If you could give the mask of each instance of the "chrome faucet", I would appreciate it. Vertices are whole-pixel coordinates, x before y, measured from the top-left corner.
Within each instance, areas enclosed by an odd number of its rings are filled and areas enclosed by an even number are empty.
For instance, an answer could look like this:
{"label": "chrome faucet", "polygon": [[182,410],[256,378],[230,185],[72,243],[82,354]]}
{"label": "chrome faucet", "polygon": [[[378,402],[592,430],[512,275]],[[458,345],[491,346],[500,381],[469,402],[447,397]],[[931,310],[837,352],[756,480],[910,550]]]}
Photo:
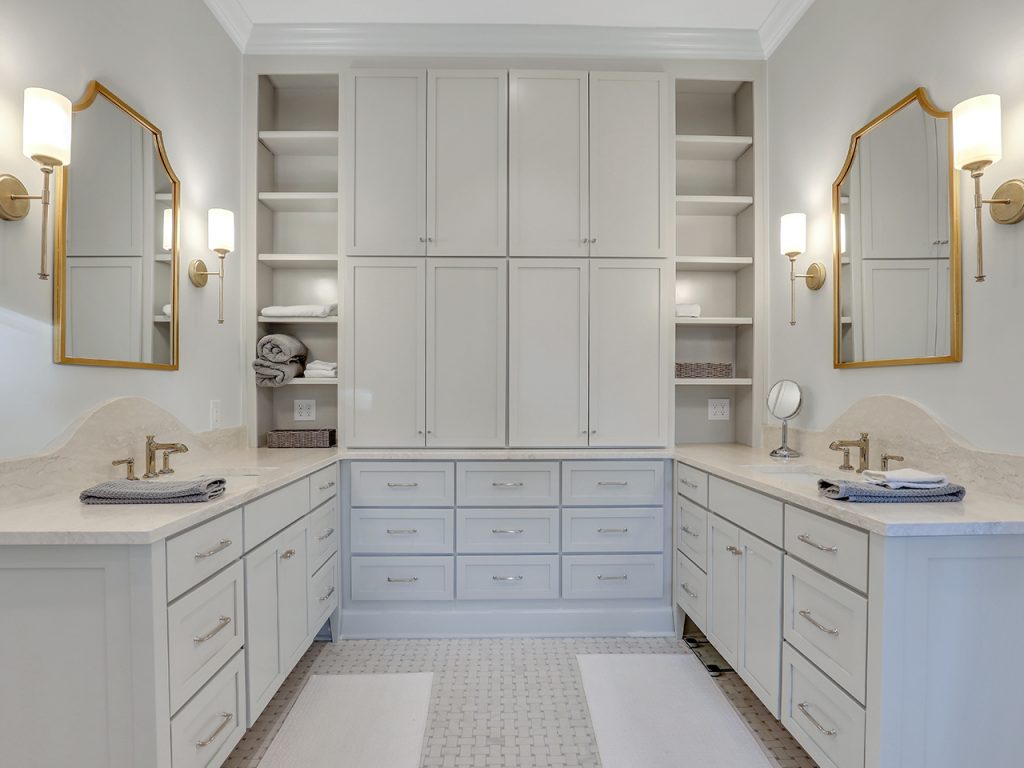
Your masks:
{"label": "chrome faucet", "polygon": [[[143,476],[146,479],[156,478],[159,474],[169,474],[174,471],[170,469],[168,458],[171,453],[183,453],[188,452],[188,447],[182,443],[157,443],[155,440],[155,435],[146,435],[146,471]],[[158,472],[156,466],[156,455],[158,451],[165,451],[164,458],[164,470]]]}
{"label": "chrome faucet", "polygon": [[848,461],[848,452],[850,448],[859,448],[859,464],[857,469],[857,473],[862,473],[869,468],[869,436],[867,432],[862,432],[859,440],[849,440],[833,441],[829,447],[831,450],[844,452],[844,465],[839,469],[852,469]]}

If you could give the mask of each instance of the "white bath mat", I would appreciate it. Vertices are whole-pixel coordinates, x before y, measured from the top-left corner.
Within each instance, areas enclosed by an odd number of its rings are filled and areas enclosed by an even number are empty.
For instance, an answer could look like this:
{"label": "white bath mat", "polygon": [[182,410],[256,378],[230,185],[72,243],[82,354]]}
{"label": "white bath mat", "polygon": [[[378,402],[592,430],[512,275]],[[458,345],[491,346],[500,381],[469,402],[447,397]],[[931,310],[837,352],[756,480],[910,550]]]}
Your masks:
{"label": "white bath mat", "polygon": [[314,675],[309,679],[260,764],[260,768],[418,768],[427,720],[433,673],[415,673],[408,674]]}
{"label": "white bath mat", "polygon": [[770,768],[770,763],[739,716],[694,655],[577,655],[603,768]]}

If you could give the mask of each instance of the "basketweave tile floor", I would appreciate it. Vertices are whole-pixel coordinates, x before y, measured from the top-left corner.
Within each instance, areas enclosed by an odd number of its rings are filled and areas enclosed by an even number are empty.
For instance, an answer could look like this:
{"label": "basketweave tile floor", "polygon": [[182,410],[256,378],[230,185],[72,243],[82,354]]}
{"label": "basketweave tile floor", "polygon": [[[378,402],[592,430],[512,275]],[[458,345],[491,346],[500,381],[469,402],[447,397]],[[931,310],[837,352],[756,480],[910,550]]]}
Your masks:
{"label": "basketweave tile floor", "polygon": [[[420,768],[600,768],[601,764],[575,655],[580,654],[642,654],[691,653],[681,641],[657,638],[504,638],[496,639],[351,640],[337,644],[315,642],[226,762],[225,768],[256,768],[307,679],[314,674],[398,673],[431,671],[435,675]],[[716,679],[776,768],[815,768],[815,764],[733,672]]]}

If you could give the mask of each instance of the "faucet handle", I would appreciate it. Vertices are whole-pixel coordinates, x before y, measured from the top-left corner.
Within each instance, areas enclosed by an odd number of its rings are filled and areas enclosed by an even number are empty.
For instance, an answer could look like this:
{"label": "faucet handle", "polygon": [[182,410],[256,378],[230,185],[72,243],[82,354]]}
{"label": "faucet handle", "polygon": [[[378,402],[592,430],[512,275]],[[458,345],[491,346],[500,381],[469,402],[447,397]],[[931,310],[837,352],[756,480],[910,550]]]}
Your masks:
{"label": "faucet handle", "polygon": [[170,456],[173,451],[169,450],[162,451],[162,467],[157,473],[161,475],[174,474],[174,469],[170,467]]}
{"label": "faucet handle", "polygon": [[112,461],[112,466],[126,465],[126,470],[127,474],[126,479],[130,481],[138,480],[134,472],[134,458],[132,457]]}
{"label": "faucet handle", "polygon": [[843,458],[843,463],[839,467],[840,470],[853,470],[853,467],[850,461],[850,449],[851,448],[847,447],[842,448]]}

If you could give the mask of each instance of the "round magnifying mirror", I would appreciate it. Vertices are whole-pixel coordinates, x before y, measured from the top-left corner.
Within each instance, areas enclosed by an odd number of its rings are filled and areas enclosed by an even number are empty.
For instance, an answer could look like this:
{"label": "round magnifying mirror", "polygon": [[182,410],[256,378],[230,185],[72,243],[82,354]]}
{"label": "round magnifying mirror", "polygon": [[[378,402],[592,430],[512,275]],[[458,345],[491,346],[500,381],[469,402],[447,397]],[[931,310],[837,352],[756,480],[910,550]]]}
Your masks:
{"label": "round magnifying mirror", "polygon": [[785,459],[798,457],[802,454],[788,446],[788,421],[798,414],[802,406],[802,390],[797,382],[790,380],[780,380],[771,387],[767,399],[767,405],[769,412],[783,423],[782,432],[782,445],[770,453],[772,457]]}

